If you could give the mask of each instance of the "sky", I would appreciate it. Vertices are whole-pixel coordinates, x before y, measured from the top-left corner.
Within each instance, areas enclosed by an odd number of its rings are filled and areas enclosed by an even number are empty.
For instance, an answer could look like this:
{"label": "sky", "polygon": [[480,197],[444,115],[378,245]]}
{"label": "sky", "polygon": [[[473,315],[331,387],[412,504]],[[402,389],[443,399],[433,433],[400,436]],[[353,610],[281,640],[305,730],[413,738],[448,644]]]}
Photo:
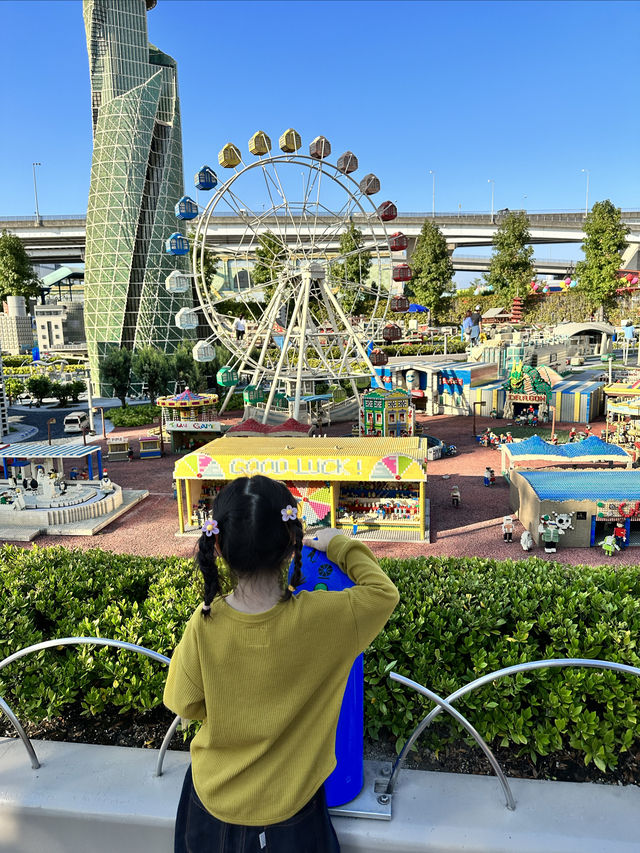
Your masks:
{"label": "sky", "polygon": [[[623,209],[640,206],[640,112],[637,108],[638,68],[630,36],[640,28],[639,2],[588,2],[451,0],[447,2],[344,0],[223,0],[161,0],[148,15],[149,39],[177,60],[181,98],[186,186],[190,192],[193,172],[206,161],[216,168],[218,150],[229,140],[246,150],[248,138],[259,128],[275,139],[289,126],[297,129],[306,145],[320,133],[330,139],[335,156],[348,148],[357,154],[362,170],[375,172],[382,182],[382,193],[404,211],[432,211],[434,174],[437,211],[489,211],[493,186],[495,209],[584,210],[589,170],[589,204],[607,197]],[[32,164],[36,160],[40,214],[85,213],[91,161],[90,87],[81,0],[0,0],[0,71],[3,82],[4,131],[0,136],[0,216],[34,215]],[[535,250],[540,257],[574,257],[569,247]]]}

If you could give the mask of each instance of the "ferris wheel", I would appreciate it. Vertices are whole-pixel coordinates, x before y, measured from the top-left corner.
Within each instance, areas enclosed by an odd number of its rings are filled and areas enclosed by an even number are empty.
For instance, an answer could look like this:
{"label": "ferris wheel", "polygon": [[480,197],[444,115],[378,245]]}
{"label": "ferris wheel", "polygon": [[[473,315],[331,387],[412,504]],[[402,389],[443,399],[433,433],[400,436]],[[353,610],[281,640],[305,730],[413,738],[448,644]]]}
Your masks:
{"label": "ferris wheel", "polygon": [[[388,234],[387,224],[397,217],[397,207],[389,200],[376,204],[372,198],[380,192],[380,181],[372,172],[357,180],[358,158],[349,150],[330,163],[331,145],[323,135],[310,142],[308,155],[301,152],[301,137],[291,128],[279,138],[279,153],[272,153],[271,139],[262,130],[254,134],[247,145],[251,157],[245,161],[239,148],[228,142],[218,154],[219,164],[233,173],[221,184],[212,168],[204,165],[194,177],[197,191],[214,190],[205,209],[186,196],[175,207],[179,219],[197,219],[192,246],[178,233],[167,241],[167,251],[181,255],[191,250],[193,274],[201,310],[212,334],[194,347],[194,358],[200,362],[214,359],[214,346],[221,343],[232,355],[221,382],[229,388],[222,411],[236,387],[244,386],[246,402],[263,402],[265,423],[273,406],[290,400],[294,417],[298,418],[303,397],[323,382],[336,391],[349,388],[358,402],[360,389],[368,386],[375,366],[387,361],[381,350],[372,349],[372,343],[386,336],[392,324],[384,325],[391,310],[406,310],[409,301],[400,297],[403,282],[411,278],[410,266],[400,262],[409,240],[401,233]],[[180,328],[195,328],[199,318],[193,309],[182,309],[175,319]],[[208,252],[213,252],[224,269],[213,280],[208,269]],[[185,287],[183,273],[173,272],[167,281],[168,288]],[[244,334],[239,334],[237,316],[241,312]],[[235,310],[229,311],[230,297],[236,302]]]}

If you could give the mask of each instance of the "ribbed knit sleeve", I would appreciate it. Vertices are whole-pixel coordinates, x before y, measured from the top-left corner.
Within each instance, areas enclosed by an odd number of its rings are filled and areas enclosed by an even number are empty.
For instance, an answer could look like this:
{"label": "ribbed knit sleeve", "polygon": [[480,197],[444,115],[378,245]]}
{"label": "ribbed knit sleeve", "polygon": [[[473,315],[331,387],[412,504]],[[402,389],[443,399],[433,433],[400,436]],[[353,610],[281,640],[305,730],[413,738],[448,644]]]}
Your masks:
{"label": "ribbed knit sleeve", "polygon": [[201,720],[206,718],[205,696],[198,650],[198,641],[194,620],[203,619],[199,608],[187,625],[183,636],[172,656],[163,696],[165,706],[185,719]]}
{"label": "ribbed knit sleeve", "polygon": [[358,653],[362,652],[372,641],[383,627],[399,601],[399,594],[395,586],[381,568],[369,548],[361,542],[355,541],[339,534],[331,540],[327,552],[328,558],[338,564],[356,585],[345,591],[349,596],[356,626]]}

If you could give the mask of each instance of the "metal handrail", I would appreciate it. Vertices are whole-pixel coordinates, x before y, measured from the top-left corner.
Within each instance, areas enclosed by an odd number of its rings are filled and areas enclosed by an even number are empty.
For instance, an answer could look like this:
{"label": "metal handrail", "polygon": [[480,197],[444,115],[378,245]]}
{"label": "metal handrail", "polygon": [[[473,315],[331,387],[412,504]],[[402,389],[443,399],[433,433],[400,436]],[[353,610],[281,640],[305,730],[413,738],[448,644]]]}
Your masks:
{"label": "metal handrail", "polygon": [[[392,794],[397,783],[398,777],[409,751],[419,736],[443,710],[449,710],[448,705],[464,695],[495,680],[514,674],[548,668],[563,668],[568,666],[604,669],[640,676],[640,668],[615,662],[587,659],[548,659],[513,665],[482,676],[467,684],[455,691],[439,703],[429,713],[417,726],[403,747],[394,765],[387,788],[387,793]],[[389,677],[404,684],[404,677],[392,672]],[[501,774],[498,774],[503,787]]]}
{"label": "metal handrail", "polygon": [[[422,685],[395,672],[390,672],[390,678],[406,686],[410,687],[436,703],[436,707],[439,712],[446,711],[467,730],[482,749],[499,779],[504,791],[507,808],[514,811],[516,807],[514,798],[507,780],[498,762],[489,746],[469,721],[445,700]],[[390,794],[394,792],[390,780],[386,793]],[[396,761],[395,772],[398,761]]]}
{"label": "metal handrail", "polygon": [[[164,664],[170,664],[170,658],[157,652],[129,642],[97,637],[71,637],[45,641],[31,645],[11,654],[0,662],[0,670],[12,663],[34,652],[61,646],[80,645],[94,645],[117,648],[136,652]],[[28,752],[33,769],[39,769],[40,764],[30,739],[26,734],[18,719],[4,699],[0,696],[0,709],[9,719]],[[166,734],[160,749],[156,766],[156,776],[161,776],[164,757],[170,741],[174,734],[180,721],[180,717],[176,716]]]}

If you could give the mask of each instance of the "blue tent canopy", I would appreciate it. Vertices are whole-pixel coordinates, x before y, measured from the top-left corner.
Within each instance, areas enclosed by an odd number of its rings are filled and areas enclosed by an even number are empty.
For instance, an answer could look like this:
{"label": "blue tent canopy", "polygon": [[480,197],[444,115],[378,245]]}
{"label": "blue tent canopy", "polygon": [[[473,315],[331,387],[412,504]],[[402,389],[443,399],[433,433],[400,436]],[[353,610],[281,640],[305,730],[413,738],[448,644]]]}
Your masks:
{"label": "blue tent canopy", "polygon": [[427,307],[414,303],[410,303],[408,310],[409,313],[421,313],[429,311]]}

